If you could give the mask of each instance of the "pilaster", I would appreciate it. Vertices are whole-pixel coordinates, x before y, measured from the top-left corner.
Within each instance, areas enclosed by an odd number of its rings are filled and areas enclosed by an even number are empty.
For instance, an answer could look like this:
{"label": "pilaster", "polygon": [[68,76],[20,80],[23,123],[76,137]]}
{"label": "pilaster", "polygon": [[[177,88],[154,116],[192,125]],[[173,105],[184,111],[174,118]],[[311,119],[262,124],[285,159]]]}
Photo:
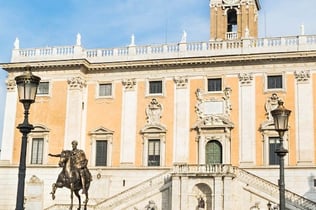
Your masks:
{"label": "pilaster", "polygon": [[248,166],[255,164],[255,149],[256,151],[255,138],[256,140],[255,133],[256,130],[255,125],[255,116],[256,112],[255,107],[255,85],[253,85],[253,77],[251,73],[239,73],[239,81],[240,85],[239,92],[240,97],[239,98],[239,111],[240,115],[239,119],[240,147],[240,165]]}
{"label": "pilaster", "polygon": [[313,105],[314,107],[313,100],[314,102],[312,91],[313,93],[313,88],[312,81],[310,78],[310,71],[297,71],[294,73],[296,81],[296,92],[295,90],[296,96],[296,115],[295,113],[296,120],[296,124],[297,132],[296,130],[297,158],[297,165],[309,165],[313,164],[315,154],[314,149],[315,146],[312,137],[314,137],[314,129],[315,129],[313,121],[314,118],[313,113]]}
{"label": "pilaster", "polygon": [[8,162],[12,164],[13,148],[14,142],[15,124],[17,105],[17,98],[18,98],[17,94],[15,81],[12,75],[9,75],[7,80],[6,81],[7,89],[5,106],[4,115],[2,140],[1,151],[1,156],[0,160],[10,161]]}
{"label": "pilaster", "polygon": [[214,209],[217,210],[224,210],[224,204],[223,206],[224,201],[223,196],[223,182],[222,177],[217,176],[217,177],[213,178],[215,179],[214,186]]}
{"label": "pilaster", "polygon": [[82,77],[78,76],[72,78],[68,80],[67,107],[65,130],[65,135],[64,148],[68,150],[71,144],[71,141],[76,140],[79,142],[79,148],[85,148],[84,136],[82,134],[85,127],[83,126],[84,120],[83,120],[86,101],[85,95],[86,81]]}
{"label": "pilaster", "polygon": [[188,79],[184,77],[178,77],[174,78],[175,84],[175,98],[174,105],[175,109],[174,120],[174,130],[175,128],[174,137],[174,163],[188,163],[189,157],[188,158],[189,152],[189,133],[190,129],[189,122],[189,94],[188,83]]}
{"label": "pilaster", "polygon": [[134,79],[131,79],[122,81],[123,87],[123,91],[122,98],[123,102],[122,107],[122,122],[121,146],[120,163],[123,165],[133,165],[135,162],[135,158],[136,136],[136,131],[137,109],[137,92],[135,88],[136,83]]}

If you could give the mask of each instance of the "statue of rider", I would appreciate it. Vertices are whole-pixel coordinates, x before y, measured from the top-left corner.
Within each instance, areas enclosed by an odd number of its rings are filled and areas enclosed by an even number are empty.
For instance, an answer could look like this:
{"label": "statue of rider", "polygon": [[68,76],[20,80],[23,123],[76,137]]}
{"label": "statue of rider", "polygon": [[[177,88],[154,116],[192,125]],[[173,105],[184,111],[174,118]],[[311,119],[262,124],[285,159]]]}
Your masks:
{"label": "statue of rider", "polygon": [[79,143],[75,140],[71,142],[72,146],[72,155],[74,159],[74,165],[79,171],[81,179],[82,185],[82,194],[86,194],[86,178],[88,178],[90,177],[88,173],[89,173],[88,169],[87,168],[88,161],[86,157],[85,152],[82,150],[77,148],[78,144]]}
{"label": "statue of rider", "polygon": [[[86,181],[91,178],[91,175],[87,167],[88,161],[86,157],[85,152],[82,150],[77,148],[78,144],[79,143],[75,140],[71,141],[72,147],[71,155],[74,162],[74,166],[79,172],[82,185],[82,194],[86,194]],[[48,154],[50,156],[55,157],[59,157],[62,155],[58,154]],[[61,174],[59,176],[58,180],[62,180],[63,178],[63,176],[62,171]]]}

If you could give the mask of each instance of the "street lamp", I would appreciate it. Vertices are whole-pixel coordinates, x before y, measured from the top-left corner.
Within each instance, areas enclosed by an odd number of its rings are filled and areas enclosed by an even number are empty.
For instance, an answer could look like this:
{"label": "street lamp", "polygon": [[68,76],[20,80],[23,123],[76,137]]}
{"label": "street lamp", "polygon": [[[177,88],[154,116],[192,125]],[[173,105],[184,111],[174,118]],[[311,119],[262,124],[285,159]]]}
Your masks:
{"label": "street lamp", "polygon": [[17,88],[19,100],[23,105],[24,109],[24,119],[23,123],[19,124],[17,127],[22,134],[22,139],[20,157],[19,169],[17,194],[16,203],[16,210],[24,210],[24,195],[25,183],[26,161],[27,135],[30,133],[34,126],[29,123],[28,118],[30,105],[35,102],[36,95],[38,86],[40,81],[40,77],[31,74],[31,66],[26,66],[25,69],[24,74],[19,76],[15,77]]}
{"label": "street lamp", "polygon": [[279,194],[280,210],[285,210],[285,192],[284,171],[284,158],[288,152],[288,150],[284,148],[283,143],[283,138],[284,134],[288,129],[288,121],[291,111],[287,109],[283,106],[284,102],[280,100],[278,102],[278,107],[275,109],[271,111],[274,120],[275,130],[278,132],[280,140],[280,144],[278,148],[277,148],[275,152],[279,158],[280,171],[279,188]]}

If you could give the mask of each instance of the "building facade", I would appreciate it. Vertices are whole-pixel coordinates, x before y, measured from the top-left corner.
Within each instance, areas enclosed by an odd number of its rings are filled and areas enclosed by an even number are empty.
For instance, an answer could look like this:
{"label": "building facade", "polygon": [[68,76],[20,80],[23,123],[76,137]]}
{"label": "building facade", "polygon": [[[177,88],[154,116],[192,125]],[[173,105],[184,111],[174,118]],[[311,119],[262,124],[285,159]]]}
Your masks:
{"label": "building facade", "polygon": [[316,139],[315,129],[316,115],[315,98],[316,66],[316,35],[301,35],[290,37],[258,38],[258,12],[260,8],[259,0],[210,0],[210,42],[187,43],[184,35],[180,43],[145,46],[136,46],[133,42],[127,47],[107,49],[85,49],[81,44],[81,35],[77,36],[76,44],[72,46],[29,49],[20,49],[18,40],[13,48],[11,63],[2,64],[2,68],[8,72],[6,106],[1,150],[0,183],[2,189],[8,189],[8,193],[0,197],[0,209],[12,209],[15,204],[17,168],[19,162],[21,135],[16,127],[23,119],[23,107],[19,102],[14,78],[23,73],[25,66],[31,66],[33,73],[41,78],[35,103],[31,106],[30,121],[35,129],[29,134],[27,144],[26,209],[62,209],[69,204],[69,189],[57,189],[56,200],[50,200],[51,186],[61,169],[57,167],[58,158],[47,157],[49,153],[58,154],[62,149],[71,149],[71,141],[77,140],[81,149],[85,150],[93,178],[90,190],[89,209],[150,209],[176,210],[203,209],[207,210],[268,209],[268,205],[278,206],[278,158],[274,152],[280,143],[270,111],[276,108],[279,100],[283,100],[286,107],[292,111],[289,121],[289,128],[284,137],[285,146],[289,151],[285,161],[286,203],[288,209],[316,209],[315,179]]}

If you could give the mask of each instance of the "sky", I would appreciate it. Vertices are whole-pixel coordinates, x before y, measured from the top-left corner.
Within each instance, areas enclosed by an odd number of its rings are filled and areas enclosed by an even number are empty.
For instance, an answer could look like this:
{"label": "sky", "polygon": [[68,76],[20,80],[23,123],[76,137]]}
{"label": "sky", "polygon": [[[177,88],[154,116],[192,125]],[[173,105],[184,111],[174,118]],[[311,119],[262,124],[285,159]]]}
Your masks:
{"label": "sky", "polygon": [[[187,31],[187,42],[204,41],[209,41],[210,27],[209,0],[44,0],[2,0],[0,8],[0,63],[10,63],[14,40],[19,37],[20,48],[36,48],[50,46],[69,46],[75,44],[77,32],[81,34],[82,46],[87,49],[121,47],[129,45],[131,35],[135,34],[135,45],[144,45],[180,42],[183,31]],[[316,34],[316,25],[314,16],[316,5],[316,0],[260,0],[261,6],[259,13],[259,37],[272,37],[300,35],[300,27],[303,23],[305,30],[305,34]],[[0,68],[0,144],[2,139],[2,133],[6,87],[5,84],[6,72]]]}

